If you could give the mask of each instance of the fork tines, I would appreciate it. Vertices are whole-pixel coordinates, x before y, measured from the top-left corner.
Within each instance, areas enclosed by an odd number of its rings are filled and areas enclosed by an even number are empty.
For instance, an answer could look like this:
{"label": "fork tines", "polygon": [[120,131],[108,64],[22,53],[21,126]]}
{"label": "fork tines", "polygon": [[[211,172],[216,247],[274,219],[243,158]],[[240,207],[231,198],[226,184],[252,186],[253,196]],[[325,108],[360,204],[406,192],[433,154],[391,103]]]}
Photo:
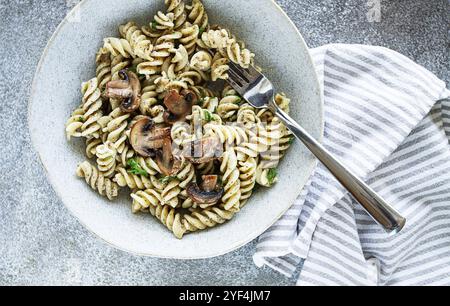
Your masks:
{"label": "fork tines", "polygon": [[241,95],[244,94],[249,85],[257,79],[263,75],[259,72],[251,65],[248,69],[243,68],[239,65],[231,61],[230,60],[228,73],[229,75],[229,82]]}

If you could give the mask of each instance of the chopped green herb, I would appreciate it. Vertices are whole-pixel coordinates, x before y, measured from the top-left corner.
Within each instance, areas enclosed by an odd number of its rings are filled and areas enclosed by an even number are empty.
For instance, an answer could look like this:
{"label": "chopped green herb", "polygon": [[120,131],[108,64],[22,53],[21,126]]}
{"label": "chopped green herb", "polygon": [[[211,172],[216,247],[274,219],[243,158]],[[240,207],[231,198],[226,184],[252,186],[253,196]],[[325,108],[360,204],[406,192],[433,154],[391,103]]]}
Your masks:
{"label": "chopped green herb", "polygon": [[173,176],[168,176],[164,177],[160,179],[161,183],[165,184],[168,183],[173,180],[177,179],[177,177]]}
{"label": "chopped green herb", "polygon": [[202,35],[205,31],[206,29],[203,27],[202,26],[199,30],[199,35]]}
{"label": "chopped green herb", "polygon": [[202,97],[201,100],[200,98],[198,103],[200,107],[203,107],[205,105],[207,98],[206,97]]}
{"label": "chopped green herb", "polygon": [[277,170],[274,168],[270,169],[269,170],[267,173],[267,178],[270,185],[274,184],[278,175]]}
{"label": "chopped green herb", "polygon": [[158,22],[154,21],[151,23],[151,26],[152,30],[157,30],[157,23]]}
{"label": "chopped green herb", "polygon": [[128,68],[128,71],[135,73],[138,77],[140,81],[143,81],[146,77],[145,75],[141,74],[137,71],[137,66],[136,64]]}
{"label": "chopped green herb", "polygon": [[84,117],[80,116],[82,117],[78,117],[77,120],[79,122],[84,122],[84,120],[85,122]]}
{"label": "chopped green herb", "polygon": [[147,177],[148,177],[148,173],[143,169],[135,159],[130,159],[129,161],[128,159],[127,165],[131,168],[127,171],[130,173],[136,175],[141,175]]}
{"label": "chopped green herb", "polygon": [[137,65],[136,64],[128,68],[129,71],[137,74]]}
{"label": "chopped green herb", "polygon": [[291,145],[294,143],[295,139],[294,135],[293,137],[292,135],[289,140],[288,144]]}
{"label": "chopped green herb", "polygon": [[224,185],[222,176],[219,176],[218,178],[217,185],[221,187],[225,186]]}
{"label": "chopped green herb", "polygon": [[205,116],[204,120],[207,122],[210,122],[214,120],[213,116],[208,110],[204,110],[204,118]]}
{"label": "chopped green herb", "polygon": [[235,104],[239,104],[243,101],[242,100],[240,97],[236,97]]}

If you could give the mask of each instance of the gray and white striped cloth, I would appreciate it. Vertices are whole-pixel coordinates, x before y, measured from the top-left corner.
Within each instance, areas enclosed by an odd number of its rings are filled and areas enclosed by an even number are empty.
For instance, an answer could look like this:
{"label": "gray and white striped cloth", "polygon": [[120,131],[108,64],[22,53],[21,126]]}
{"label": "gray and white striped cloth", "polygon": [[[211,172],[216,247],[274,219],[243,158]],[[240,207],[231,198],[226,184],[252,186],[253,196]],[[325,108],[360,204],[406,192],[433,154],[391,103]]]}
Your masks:
{"label": "gray and white striped cloth", "polygon": [[371,219],[322,165],[318,166],[309,182],[294,205],[276,224],[260,237],[254,259],[258,266],[267,265],[289,276],[295,275],[296,270],[301,267],[298,285],[450,285],[450,107],[449,92],[442,81],[425,69],[400,54],[386,48],[357,45],[328,45],[311,51],[325,95],[325,130],[324,145],[368,183],[407,218],[407,225],[400,234],[390,237]]}

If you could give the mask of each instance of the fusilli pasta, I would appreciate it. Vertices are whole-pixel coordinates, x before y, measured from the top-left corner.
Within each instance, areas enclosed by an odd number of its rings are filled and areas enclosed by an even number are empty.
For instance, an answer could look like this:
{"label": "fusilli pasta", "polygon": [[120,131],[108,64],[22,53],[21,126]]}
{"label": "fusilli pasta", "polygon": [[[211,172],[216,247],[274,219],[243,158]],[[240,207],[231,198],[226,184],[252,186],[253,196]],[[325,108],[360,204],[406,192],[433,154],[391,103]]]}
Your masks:
{"label": "fusilli pasta", "polygon": [[121,187],[127,187],[133,190],[134,189],[144,190],[147,189],[152,188],[153,186],[152,182],[145,176],[141,175],[136,175],[129,172],[124,168],[120,167],[119,166],[116,170],[116,174],[113,180]]}
{"label": "fusilli pasta", "polygon": [[206,12],[206,10],[203,4],[200,0],[192,0],[192,5],[188,8],[189,12],[188,19],[194,24],[199,26],[203,31],[207,29],[209,21],[208,16]]}
{"label": "fusilli pasta", "polygon": [[187,15],[185,7],[185,3],[184,0],[165,0],[165,3],[167,8],[167,12],[172,13],[173,13],[174,17],[174,29],[176,30],[182,27],[186,21],[187,19]]}
{"label": "fusilli pasta", "polygon": [[78,167],[76,172],[78,177],[85,178],[86,182],[90,185],[92,189],[97,191],[100,195],[105,196],[110,200],[112,200],[118,196],[118,192],[119,188],[117,184],[104,176],[98,171],[96,167],[92,166],[88,161],[81,163]]}
{"label": "fusilli pasta", "polygon": [[96,152],[98,169],[100,170],[101,174],[107,177],[111,177],[114,173],[116,169],[116,161],[117,151],[115,147],[111,143],[107,142],[107,143],[100,145],[96,147]]}
{"label": "fusilli pasta", "polygon": [[[150,39],[139,29],[135,22],[131,22],[120,26],[119,29],[122,37],[127,40],[131,48],[133,54],[144,60],[153,61],[151,54],[153,50],[153,46]],[[125,55],[121,53],[121,55]]]}
{"label": "fusilli pasta", "polygon": [[97,78],[93,78],[87,82],[83,83],[82,87],[83,99],[83,103],[82,108],[84,113],[82,117],[83,121],[83,125],[81,127],[81,136],[87,138],[91,137],[98,138],[101,132],[100,130],[101,128],[97,121],[102,117],[102,109],[103,103],[101,97],[101,92],[98,86],[98,82]]}
{"label": "fusilli pasta", "polygon": [[225,210],[233,212],[238,212],[240,209],[240,202],[241,194],[240,185],[241,183],[239,178],[240,174],[238,168],[237,169],[238,163],[237,156],[233,150],[228,150],[223,154],[222,158],[222,162],[220,170],[223,176],[222,178],[224,185],[224,190],[225,192],[222,200]]}
{"label": "fusilli pasta", "polygon": [[97,68],[96,70],[96,74],[98,82],[98,86],[101,91],[105,90],[106,85],[110,80],[111,82],[111,53],[105,48],[101,48],[97,54],[96,59]]}

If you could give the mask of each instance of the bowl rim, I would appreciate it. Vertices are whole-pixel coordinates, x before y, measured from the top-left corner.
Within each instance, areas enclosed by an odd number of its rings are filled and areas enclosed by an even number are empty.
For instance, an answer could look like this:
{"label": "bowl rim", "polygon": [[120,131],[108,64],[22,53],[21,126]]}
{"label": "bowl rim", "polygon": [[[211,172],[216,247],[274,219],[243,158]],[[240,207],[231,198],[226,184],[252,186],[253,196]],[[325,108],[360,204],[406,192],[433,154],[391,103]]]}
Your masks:
{"label": "bowl rim", "polygon": [[[69,16],[82,7],[87,2],[92,0],[82,0],[70,10],[54,31],[44,49],[38,63],[33,77],[32,84],[29,94],[27,112],[27,123],[31,141],[32,148],[37,154],[40,163],[44,171],[46,177],[52,188],[71,216],[76,220],[93,235],[108,245],[116,249],[136,256],[165,259],[188,260],[208,259],[218,257],[240,249],[264,233],[280,219],[289,209],[293,203],[287,208],[282,210],[275,220],[268,225],[262,231],[260,230],[250,233],[247,238],[216,253],[212,254],[196,256],[171,256],[137,252],[118,245],[106,239],[98,234],[73,213],[69,206],[65,202],[60,191],[56,188],[45,164],[42,159],[41,153],[38,149],[34,132],[30,129],[31,113],[31,107],[34,101],[38,74],[42,69],[44,61],[50,48],[63,27],[68,23]],[[300,31],[295,24],[287,14],[275,0],[264,0],[269,3],[284,16],[295,30],[301,44],[305,47],[307,55],[313,67],[315,66],[309,48]],[[322,143],[324,136],[324,98],[323,91],[318,78],[317,72],[314,68],[312,75],[319,88],[319,103],[320,113],[317,115],[320,116],[320,137],[316,139]],[[310,177],[317,166],[318,160],[314,159],[307,170]],[[304,187],[303,185],[298,191],[298,196]]]}

